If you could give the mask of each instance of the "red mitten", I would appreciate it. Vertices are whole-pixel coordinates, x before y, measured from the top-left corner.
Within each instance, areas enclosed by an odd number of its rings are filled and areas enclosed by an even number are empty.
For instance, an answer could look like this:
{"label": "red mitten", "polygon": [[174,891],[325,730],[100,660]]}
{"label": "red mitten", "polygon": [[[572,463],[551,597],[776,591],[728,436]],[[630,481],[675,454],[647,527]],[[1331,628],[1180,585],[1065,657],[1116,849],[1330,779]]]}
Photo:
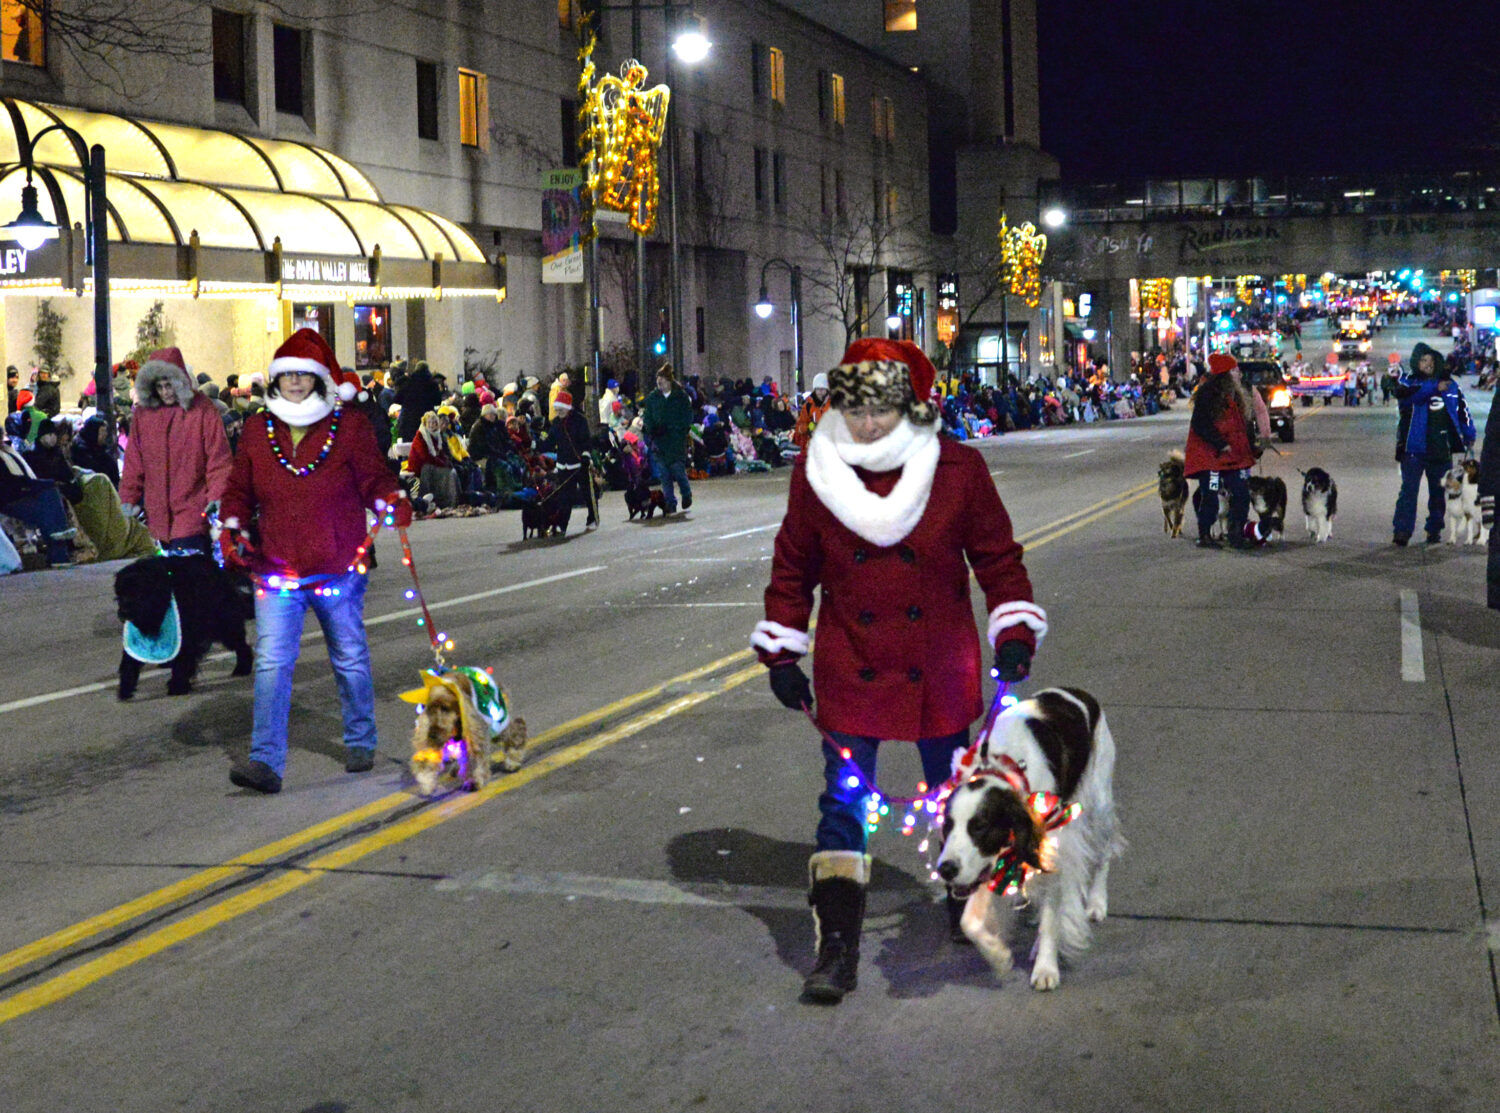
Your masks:
{"label": "red mitten", "polygon": [[221,532],[220,542],[225,564],[235,570],[248,574],[251,569],[250,559],[258,550],[247,534],[238,528],[225,526]]}
{"label": "red mitten", "polygon": [[401,530],[409,528],[413,521],[413,508],[410,500],[403,495],[388,507],[394,528]]}

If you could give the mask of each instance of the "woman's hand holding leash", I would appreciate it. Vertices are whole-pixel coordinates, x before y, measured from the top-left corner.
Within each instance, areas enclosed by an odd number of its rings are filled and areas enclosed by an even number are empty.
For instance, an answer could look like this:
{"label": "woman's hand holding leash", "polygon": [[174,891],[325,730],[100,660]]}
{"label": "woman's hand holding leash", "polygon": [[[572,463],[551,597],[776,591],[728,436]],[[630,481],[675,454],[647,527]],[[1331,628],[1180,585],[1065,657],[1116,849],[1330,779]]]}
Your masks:
{"label": "woman's hand holding leash", "polygon": [[1032,653],[1031,649],[1022,642],[1015,640],[1007,640],[996,647],[994,676],[1006,684],[1016,683],[1026,679],[1029,675]]}
{"label": "woman's hand holding leash", "polygon": [[795,661],[772,666],[769,670],[770,685],[774,695],[786,708],[795,710],[810,709],[813,703],[813,695],[809,679]]}

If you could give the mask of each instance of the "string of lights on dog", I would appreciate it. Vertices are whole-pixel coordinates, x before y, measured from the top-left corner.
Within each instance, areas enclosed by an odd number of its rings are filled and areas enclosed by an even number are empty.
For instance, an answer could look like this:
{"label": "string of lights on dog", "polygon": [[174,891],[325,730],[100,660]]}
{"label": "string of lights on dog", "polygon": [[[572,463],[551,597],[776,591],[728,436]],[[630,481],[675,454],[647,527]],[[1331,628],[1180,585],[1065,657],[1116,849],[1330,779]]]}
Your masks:
{"label": "string of lights on dog", "polygon": [[[903,836],[912,836],[921,817],[927,819],[927,828],[917,850],[927,856],[930,879],[939,880],[931,854],[933,832],[941,829],[947,798],[961,785],[989,777],[1002,778],[1017,793],[1043,837],[1073,821],[1082,811],[1077,801],[1064,807],[1058,795],[1048,792],[1032,792],[1023,768],[1007,755],[1000,756],[998,767],[977,767],[978,756],[1002,711],[1018,702],[1002,680],[992,700],[982,731],[958,759],[952,777],[934,789],[919,781],[917,796],[888,795],[867,779],[852,758],[851,750],[841,745],[817,723],[808,704],[801,708],[826,743],[838,752],[846,764],[841,775],[847,788],[863,790],[867,808],[866,828],[873,835],[893,806],[905,810],[900,830]],[[1020,859],[1012,845],[1002,850],[986,886],[1010,895],[1022,889],[1029,874],[1037,869]]]}

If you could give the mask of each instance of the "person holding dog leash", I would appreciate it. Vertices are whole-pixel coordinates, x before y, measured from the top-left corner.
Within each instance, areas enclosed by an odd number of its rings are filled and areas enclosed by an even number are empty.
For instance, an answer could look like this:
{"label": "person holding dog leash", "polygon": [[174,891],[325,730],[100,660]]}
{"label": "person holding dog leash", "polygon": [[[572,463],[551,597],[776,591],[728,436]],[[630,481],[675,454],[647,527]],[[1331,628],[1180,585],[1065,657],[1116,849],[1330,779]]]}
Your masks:
{"label": "person holding dog leash", "polygon": [[1411,374],[1400,377],[1395,388],[1399,414],[1395,459],[1400,466],[1401,484],[1394,512],[1392,544],[1405,547],[1415,528],[1419,489],[1424,474],[1428,484],[1428,510],[1425,522],[1427,544],[1440,543],[1446,511],[1446,498],[1442,481],[1452,466],[1454,454],[1470,454],[1477,434],[1462,391],[1443,369],[1443,357],[1426,343],[1416,344],[1410,362]]}
{"label": "person holding dog leash", "polygon": [[1258,418],[1252,392],[1243,387],[1237,359],[1225,353],[1212,353],[1209,358],[1209,375],[1196,392],[1186,448],[1185,477],[1199,479],[1196,513],[1199,530],[1197,547],[1217,549],[1223,547],[1210,533],[1218,517],[1221,491],[1227,490],[1229,509],[1226,537],[1231,548],[1252,549],[1261,537],[1246,537],[1246,525],[1250,509],[1249,474],[1258,456],[1252,439]]}
{"label": "person holding dog leash", "polygon": [[411,525],[412,507],[381,454],[366,417],[347,403],[355,397],[357,382],[342,381],[334,353],[316,331],[301,328],[277,350],[268,370],[267,411],[249,417],[222,502],[225,562],[248,573],[256,583],[256,648],[253,726],[248,761],[236,761],[229,774],[232,784],[266,794],[280,792],[285,769],[292,683],[306,610],[314,611],[325,636],[340,698],[348,773],[371,770],[377,741],[371,663],[364,625],[366,510],[389,511],[398,530]]}
{"label": "person holding dog leash", "polygon": [[[771,690],[787,708],[813,710],[814,688],[798,662],[809,650],[815,588],[822,587],[814,671],[817,727],[823,732],[824,790],[809,873],[817,941],[817,960],[803,987],[804,1001],[834,1004],[856,986],[860,936],[871,869],[865,820],[866,790],[847,768],[852,760],[866,785],[874,785],[880,740],[915,741],[928,785],[946,781],[955,755],[969,745],[969,727],[982,714],[981,655],[968,584],[970,568],[984,593],[997,675],[1008,684],[1026,678],[1035,649],[1047,628],[1045,612],[1036,604],[1011,523],[981,454],[940,436],[933,365],[911,341],[857,340],[829,376],[830,405],[793,469],[787,510],[776,539],[764,614],[750,640],[769,671]],[[963,905],[949,896],[950,931],[955,930]]]}

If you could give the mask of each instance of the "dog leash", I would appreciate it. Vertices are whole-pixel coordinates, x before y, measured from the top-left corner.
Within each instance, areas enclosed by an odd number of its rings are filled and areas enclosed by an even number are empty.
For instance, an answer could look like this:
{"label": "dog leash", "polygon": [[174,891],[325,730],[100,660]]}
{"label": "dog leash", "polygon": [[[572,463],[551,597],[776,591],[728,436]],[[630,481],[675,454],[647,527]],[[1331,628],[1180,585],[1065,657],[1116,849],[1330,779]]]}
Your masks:
{"label": "dog leash", "polygon": [[[454,649],[454,642],[436,629],[423,593],[414,561],[407,531],[405,527],[394,527],[394,517],[388,516],[383,519],[385,525],[396,528],[403,552],[402,562],[409,570],[414,586],[405,593],[408,599],[415,598],[422,613],[417,625],[426,630],[439,671],[446,667],[444,652]],[[366,542],[373,544],[373,532]]]}

